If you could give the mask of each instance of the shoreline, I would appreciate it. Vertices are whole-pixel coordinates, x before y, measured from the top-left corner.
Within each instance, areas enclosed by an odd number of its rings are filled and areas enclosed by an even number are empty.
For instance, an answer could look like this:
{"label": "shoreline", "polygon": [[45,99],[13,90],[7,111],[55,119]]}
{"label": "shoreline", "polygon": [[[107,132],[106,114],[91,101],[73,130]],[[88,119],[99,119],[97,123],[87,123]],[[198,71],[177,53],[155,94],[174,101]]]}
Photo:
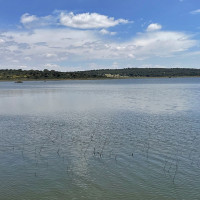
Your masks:
{"label": "shoreline", "polygon": [[166,76],[160,77],[144,77],[146,76],[142,77],[142,76],[140,77],[127,77],[113,78],[115,77],[111,78],[106,78],[108,77],[102,78],[85,78],[69,79],[17,79],[9,80],[11,79],[5,80],[0,80],[0,82],[16,82],[17,84],[17,81],[22,81],[23,84],[23,82],[34,81],[41,81],[45,82],[50,81],[62,81],[66,80],[67,81],[72,80],[70,81],[81,80],[114,80],[131,79],[150,79],[157,78],[155,79],[164,78],[168,79],[173,78],[171,79],[176,78],[200,78],[200,76],[176,76],[170,77]]}

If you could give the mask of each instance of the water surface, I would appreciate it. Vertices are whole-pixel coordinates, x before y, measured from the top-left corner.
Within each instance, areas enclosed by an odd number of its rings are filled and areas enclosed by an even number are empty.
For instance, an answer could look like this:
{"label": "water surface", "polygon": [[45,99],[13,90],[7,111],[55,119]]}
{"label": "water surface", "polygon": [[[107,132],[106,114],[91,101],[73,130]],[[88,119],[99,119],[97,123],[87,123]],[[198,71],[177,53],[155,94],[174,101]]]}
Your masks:
{"label": "water surface", "polygon": [[105,199],[164,200],[180,199],[191,200],[200,199],[200,151],[199,147],[200,141],[200,100],[200,78],[173,78],[171,79],[142,79],[108,80],[26,82],[19,84],[11,82],[0,82],[0,199],[9,200],[17,200],[21,199],[30,200],[46,199],[50,200],[65,199]]}

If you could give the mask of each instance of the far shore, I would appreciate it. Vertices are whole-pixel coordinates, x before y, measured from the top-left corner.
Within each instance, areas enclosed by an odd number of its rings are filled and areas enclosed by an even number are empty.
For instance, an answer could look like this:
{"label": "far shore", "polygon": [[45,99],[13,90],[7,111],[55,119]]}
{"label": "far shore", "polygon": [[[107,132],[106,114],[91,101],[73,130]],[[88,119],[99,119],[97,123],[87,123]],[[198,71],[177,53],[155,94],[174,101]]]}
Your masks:
{"label": "far shore", "polygon": [[143,76],[145,77],[140,76],[142,77],[128,77],[112,78],[106,78],[108,77],[102,78],[86,78],[64,79],[14,79],[0,80],[0,82],[15,82],[17,83],[19,81],[23,83],[23,82],[34,81],[41,81],[45,82],[50,81],[61,81],[68,80],[66,81],[72,80],[70,81],[81,80],[113,80],[130,79],[153,79],[157,78],[155,79],[164,78],[200,78],[200,76],[177,76],[169,77],[165,76],[161,77],[149,77]]}

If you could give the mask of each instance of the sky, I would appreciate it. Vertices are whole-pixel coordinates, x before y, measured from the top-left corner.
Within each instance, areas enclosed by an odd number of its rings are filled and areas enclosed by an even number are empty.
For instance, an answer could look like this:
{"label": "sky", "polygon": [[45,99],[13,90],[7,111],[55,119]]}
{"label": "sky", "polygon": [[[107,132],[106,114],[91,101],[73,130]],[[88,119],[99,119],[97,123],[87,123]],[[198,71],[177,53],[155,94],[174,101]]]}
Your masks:
{"label": "sky", "polygon": [[74,71],[109,68],[111,69],[132,67],[175,68],[179,67],[186,68],[200,68],[200,0],[55,0],[0,0],[0,69],[25,69],[23,70],[36,69],[43,70],[43,69],[63,71]]}

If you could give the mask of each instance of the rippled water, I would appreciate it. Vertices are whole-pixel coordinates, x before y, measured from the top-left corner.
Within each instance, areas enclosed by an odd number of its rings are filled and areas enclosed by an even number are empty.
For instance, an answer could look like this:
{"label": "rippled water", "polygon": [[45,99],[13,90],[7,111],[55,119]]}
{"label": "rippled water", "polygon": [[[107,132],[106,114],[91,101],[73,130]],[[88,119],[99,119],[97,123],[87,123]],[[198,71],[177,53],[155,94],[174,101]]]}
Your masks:
{"label": "rippled water", "polygon": [[200,78],[177,78],[175,79],[147,79],[80,81],[70,81],[26,82],[19,84],[8,82],[0,82],[0,199],[5,200],[52,200],[77,199],[100,200],[104,199],[143,200],[170,200],[175,199],[196,200],[200,199],[200,100]]}

